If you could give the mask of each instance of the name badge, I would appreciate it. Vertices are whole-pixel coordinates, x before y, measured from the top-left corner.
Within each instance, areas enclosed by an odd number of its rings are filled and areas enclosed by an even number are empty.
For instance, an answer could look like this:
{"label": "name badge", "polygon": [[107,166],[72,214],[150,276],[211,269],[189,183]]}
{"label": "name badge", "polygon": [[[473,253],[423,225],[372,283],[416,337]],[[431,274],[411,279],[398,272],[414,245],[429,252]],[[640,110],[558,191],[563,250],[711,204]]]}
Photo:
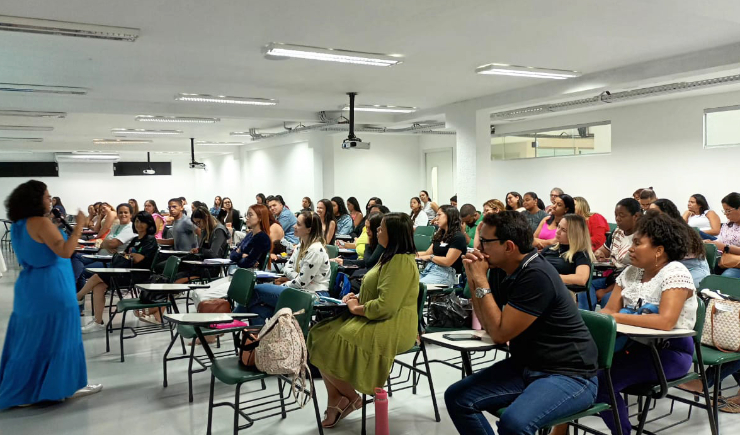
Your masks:
{"label": "name badge", "polygon": [[447,247],[448,245],[448,243],[442,242],[440,243],[440,247]]}

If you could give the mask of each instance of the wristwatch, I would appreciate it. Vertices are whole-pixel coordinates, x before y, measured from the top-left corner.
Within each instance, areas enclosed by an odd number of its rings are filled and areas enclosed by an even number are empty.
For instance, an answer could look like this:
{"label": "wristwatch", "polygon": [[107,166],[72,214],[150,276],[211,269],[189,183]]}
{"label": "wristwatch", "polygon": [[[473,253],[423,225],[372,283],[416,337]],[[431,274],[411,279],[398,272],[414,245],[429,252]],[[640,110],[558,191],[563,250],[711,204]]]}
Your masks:
{"label": "wristwatch", "polygon": [[489,288],[483,288],[477,287],[475,293],[476,298],[481,299],[486,295],[491,293],[491,289]]}
{"label": "wristwatch", "polygon": [[728,244],[726,244],[723,249],[723,253],[730,253],[730,245]]}
{"label": "wristwatch", "polygon": [[433,254],[431,254],[429,260],[431,262],[434,260],[432,259],[436,256]]}

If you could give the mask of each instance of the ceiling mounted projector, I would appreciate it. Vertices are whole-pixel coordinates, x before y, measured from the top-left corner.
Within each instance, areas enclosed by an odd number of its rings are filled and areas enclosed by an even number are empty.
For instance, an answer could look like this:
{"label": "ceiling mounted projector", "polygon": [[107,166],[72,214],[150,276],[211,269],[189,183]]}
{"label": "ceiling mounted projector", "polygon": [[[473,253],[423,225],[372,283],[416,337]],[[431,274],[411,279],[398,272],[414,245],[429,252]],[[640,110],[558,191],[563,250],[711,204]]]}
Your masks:
{"label": "ceiling mounted projector", "polygon": [[191,161],[189,164],[189,168],[192,169],[201,169],[206,170],[206,166],[205,163],[198,162],[195,160],[194,147],[194,138],[190,138],[191,144]]}
{"label": "ceiling mounted projector", "polygon": [[150,156],[150,152],[147,152],[147,168],[143,170],[143,174],[148,175],[154,175],[157,173],[156,172],[151,166]]}
{"label": "ceiling mounted projector", "polygon": [[349,106],[349,133],[348,138],[343,141],[341,147],[348,150],[359,149],[370,150],[370,142],[364,142],[359,138],[355,136],[354,131],[354,114],[355,108],[354,103],[355,97],[358,93],[352,92],[348,93],[350,101]]}

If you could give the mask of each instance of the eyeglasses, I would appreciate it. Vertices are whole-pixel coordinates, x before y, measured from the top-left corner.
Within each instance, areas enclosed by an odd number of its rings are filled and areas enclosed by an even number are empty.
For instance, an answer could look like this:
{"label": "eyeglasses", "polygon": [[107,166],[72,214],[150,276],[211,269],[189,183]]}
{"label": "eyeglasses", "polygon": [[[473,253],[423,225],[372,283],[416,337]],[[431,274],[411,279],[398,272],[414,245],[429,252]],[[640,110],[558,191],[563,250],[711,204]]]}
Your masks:
{"label": "eyeglasses", "polygon": [[481,245],[482,245],[489,242],[499,241],[504,241],[506,240],[496,238],[492,239],[488,239],[481,237],[479,237],[479,241]]}
{"label": "eyeglasses", "polygon": [[723,213],[726,215],[728,215],[732,212],[738,210],[738,208],[731,208],[727,209],[723,209]]}

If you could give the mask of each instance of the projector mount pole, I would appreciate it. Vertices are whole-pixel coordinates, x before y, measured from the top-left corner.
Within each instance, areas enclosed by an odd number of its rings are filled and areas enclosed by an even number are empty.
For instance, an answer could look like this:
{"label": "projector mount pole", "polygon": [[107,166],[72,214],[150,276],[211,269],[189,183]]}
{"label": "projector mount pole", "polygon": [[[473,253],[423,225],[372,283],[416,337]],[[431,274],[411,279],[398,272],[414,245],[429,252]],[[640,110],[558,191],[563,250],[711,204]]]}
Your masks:
{"label": "projector mount pole", "polygon": [[358,94],[355,92],[350,92],[346,94],[349,96],[349,132],[348,139],[353,140],[359,140],[354,133],[354,106],[355,96]]}
{"label": "projector mount pole", "polygon": [[149,165],[147,166],[150,166],[151,161],[150,160],[150,152],[147,152],[147,162]]}
{"label": "projector mount pole", "polygon": [[191,162],[195,163],[194,145],[194,138],[190,138],[191,146]]}

